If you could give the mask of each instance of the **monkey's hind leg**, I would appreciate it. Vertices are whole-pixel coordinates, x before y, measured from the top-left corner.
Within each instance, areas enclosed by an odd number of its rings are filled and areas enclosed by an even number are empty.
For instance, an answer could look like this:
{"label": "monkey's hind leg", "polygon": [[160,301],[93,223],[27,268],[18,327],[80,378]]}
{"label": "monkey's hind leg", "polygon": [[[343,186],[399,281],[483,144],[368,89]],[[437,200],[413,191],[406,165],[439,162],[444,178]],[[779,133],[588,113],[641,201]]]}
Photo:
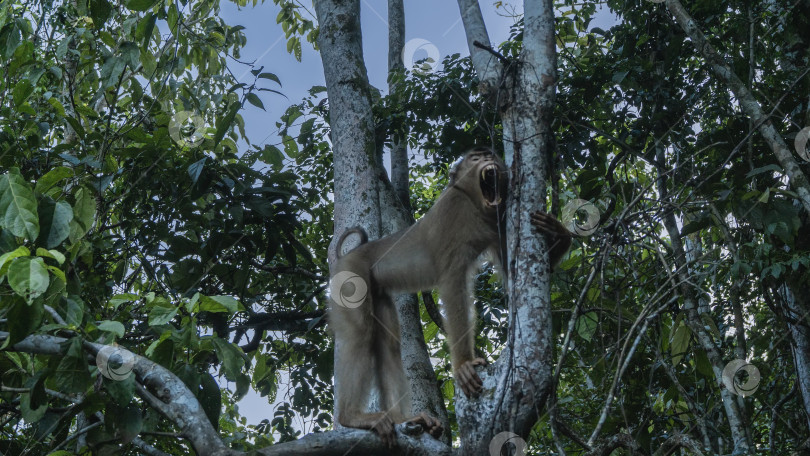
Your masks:
{"label": "monkey's hind leg", "polygon": [[337,422],[342,426],[346,427],[372,430],[379,435],[388,446],[392,447],[395,440],[393,420],[384,412],[372,413],[367,412],[370,391],[376,386],[373,331],[374,322],[371,311],[372,300],[368,299],[357,308],[348,308],[335,303],[331,306],[329,318],[335,333],[335,365],[337,413]]}
{"label": "monkey's hind leg", "polygon": [[396,308],[392,298],[387,295],[375,299],[376,307],[374,308],[378,334],[376,338],[377,344],[375,348],[377,352],[377,376],[382,410],[386,411],[394,423],[408,422],[420,425],[424,430],[435,438],[439,438],[443,432],[443,428],[439,420],[425,413],[410,417],[411,411],[410,387],[402,365],[400,331]]}
{"label": "monkey's hind leg", "polygon": [[375,307],[373,311],[375,338],[374,350],[376,363],[375,371],[380,399],[381,410],[388,412],[394,422],[402,422],[410,413],[410,390],[401,359],[401,347],[399,322],[394,303],[391,297],[386,294],[375,296]]}

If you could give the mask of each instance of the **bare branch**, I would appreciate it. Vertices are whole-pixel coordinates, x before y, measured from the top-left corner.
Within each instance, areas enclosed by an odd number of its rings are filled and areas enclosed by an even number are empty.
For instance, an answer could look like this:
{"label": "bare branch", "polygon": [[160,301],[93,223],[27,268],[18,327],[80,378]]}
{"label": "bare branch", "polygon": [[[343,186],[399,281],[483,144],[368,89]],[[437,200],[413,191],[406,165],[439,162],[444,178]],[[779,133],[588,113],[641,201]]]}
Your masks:
{"label": "bare branch", "polygon": [[[497,90],[504,65],[496,57],[485,49],[491,47],[485,23],[477,0],[458,0],[459,7],[473,64],[480,81],[479,91],[485,95],[492,95]],[[477,47],[476,42],[480,44]]]}

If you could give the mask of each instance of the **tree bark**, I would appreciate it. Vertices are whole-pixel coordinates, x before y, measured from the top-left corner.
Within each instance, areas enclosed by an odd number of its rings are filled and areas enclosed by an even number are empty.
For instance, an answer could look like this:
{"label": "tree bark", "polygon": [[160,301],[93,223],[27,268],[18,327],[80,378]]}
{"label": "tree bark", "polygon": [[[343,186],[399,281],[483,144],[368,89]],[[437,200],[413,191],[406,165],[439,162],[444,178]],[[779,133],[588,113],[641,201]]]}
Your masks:
{"label": "tree bark", "polygon": [[491,439],[502,432],[511,432],[526,439],[551,391],[552,355],[550,296],[550,264],[545,239],[532,230],[529,221],[529,213],[544,208],[549,159],[553,151],[553,140],[550,121],[555,101],[556,77],[556,53],[552,2],[548,0],[526,0],[525,5],[523,49],[518,61],[506,69],[494,53],[481,48],[490,45],[477,2],[473,0],[458,0],[474,66],[480,80],[482,93],[509,101],[502,105],[505,158],[511,173],[506,235],[509,258],[504,267],[508,274],[509,314],[509,341],[498,361],[484,374],[484,392],[480,398],[471,401],[457,394],[456,403],[462,454],[488,455]]}
{"label": "tree bark", "polygon": [[799,388],[801,392],[802,402],[805,411],[808,427],[810,429],[810,317],[810,287],[805,283],[794,283],[779,288],[781,300],[784,306],[784,316],[790,332],[790,340]]}
{"label": "tree bark", "polygon": [[[388,9],[389,41],[388,59],[389,97],[397,93],[397,82],[393,75],[402,74],[405,68],[402,59],[402,54],[405,42],[405,24],[403,0],[388,0]],[[397,135],[391,139],[390,163],[391,171],[391,183],[399,201],[407,213],[411,213],[409,190],[409,171],[407,151],[407,142],[405,137],[406,131],[397,132],[403,136]]]}
{"label": "tree bark", "polygon": [[[335,235],[336,239],[347,227],[359,225],[365,228],[371,240],[406,228],[410,223],[410,216],[397,199],[381,165],[377,160],[370,91],[365,64],[363,59],[359,1],[318,0],[314,3],[320,27],[319,43],[329,99],[334,158],[335,192]],[[442,420],[447,430],[447,416],[422,334],[417,302],[414,296],[404,296],[397,299],[404,367],[411,387],[412,411],[426,412]],[[340,341],[336,341],[335,363],[342,363]],[[407,177],[407,157],[405,156],[405,172]],[[395,37],[397,43],[405,38]],[[404,32],[404,24],[397,28]],[[341,389],[336,383],[336,392]]]}

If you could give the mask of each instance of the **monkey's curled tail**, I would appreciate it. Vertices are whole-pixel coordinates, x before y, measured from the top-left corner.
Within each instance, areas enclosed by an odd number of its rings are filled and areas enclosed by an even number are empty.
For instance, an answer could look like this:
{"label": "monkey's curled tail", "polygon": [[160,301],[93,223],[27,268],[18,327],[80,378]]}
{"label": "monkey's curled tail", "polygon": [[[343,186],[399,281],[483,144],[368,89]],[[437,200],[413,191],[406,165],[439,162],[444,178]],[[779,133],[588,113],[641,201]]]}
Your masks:
{"label": "monkey's curled tail", "polygon": [[360,241],[358,244],[358,246],[368,242],[368,236],[365,230],[361,227],[353,227],[346,230],[340,237],[336,246],[336,256],[339,260],[343,255],[343,245],[347,237],[353,234],[358,234],[360,237]]}

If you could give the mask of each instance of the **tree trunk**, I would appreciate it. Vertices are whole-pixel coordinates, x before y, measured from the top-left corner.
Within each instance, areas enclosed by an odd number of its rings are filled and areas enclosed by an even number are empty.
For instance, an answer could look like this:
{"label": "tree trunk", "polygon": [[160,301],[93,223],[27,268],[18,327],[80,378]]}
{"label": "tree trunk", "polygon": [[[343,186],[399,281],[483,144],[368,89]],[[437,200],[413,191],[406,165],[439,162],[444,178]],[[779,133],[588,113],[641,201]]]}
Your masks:
{"label": "tree trunk", "polygon": [[[342,2],[326,0],[314,2],[320,26],[319,44],[328,91],[334,160],[335,190],[335,235],[336,239],[348,226],[363,226],[372,240],[406,228],[411,224],[411,217],[396,196],[381,165],[377,160],[369,83],[362,53],[359,1]],[[402,358],[411,389],[412,408],[414,412],[426,412],[440,419],[449,430],[447,415],[424,340],[416,296],[399,296],[397,300],[401,337]],[[341,347],[336,340],[335,364],[341,362]],[[391,34],[404,33],[404,23],[393,26]],[[404,172],[407,179],[407,159],[404,150],[397,159],[404,159]],[[399,11],[398,20],[404,21],[400,0]],[[390,38],[395,43],[401,43],[402,36]],[[449,433],[443,439],[449,444]],[[407,180],[404,194],[407,201]],[[398,55],[401,50],[390,50]]]}
{"label": "tree trunk", "polygon": [[504,435],[527,438],[551,391],[552,356],[550,294],[550,269],[547,245],[544,238],[532,230],[529,221],[529,213],[544,208],[549,158],[553,151],[553,138],[549,123],[555,102],[556,64],[553,6],[549,0],[529,0],[525,2],[524,33],[523,49],[518,61],[509,67],[515,72],[505,74],[502,59],[487,49],[489,42],[477,2],[470,0],[458,0],[474,65],[481,81],[480,89],[484,94],[508,101],[501,112],[504,128],[504,144],[506,163],[510,170],[510,196],[508,200],[507,245],[508,261],[503,265],[508,274],[509,310],[509,342],[495,365],[489,368],[484,379],[484,392],[481,398],[471,401],[457,394],[456,403],[462,454],[489,455],[491,443],[500,444]]}
{"label": "tree trunk", "polygon": [[805,283],[791,283],[790,285],[781,287],[779,293],[784,306],[784,316],[790,332],[790,342],[793,353],[796,374],[809,429],[810,429],[810,317],[810,287]]}
{"label": "tree trunk", "polygon": [[[389,0],[388,7],[389,42],[388,59],[389,95],[396,93],[397,89],[396,79],[392,79],[392,75],[403,72],[405,68],[402,59],[402,52],[404,47],[405,27],[404,9],[403,0]],[[399,201],[410,216],[411,210],[409,192],[409,170],[407,154],[407,142],[405,137],[406,131],[401,131],[402,137],[396,136],[391,139],[390,163],[391,169],[391,183]]]}

